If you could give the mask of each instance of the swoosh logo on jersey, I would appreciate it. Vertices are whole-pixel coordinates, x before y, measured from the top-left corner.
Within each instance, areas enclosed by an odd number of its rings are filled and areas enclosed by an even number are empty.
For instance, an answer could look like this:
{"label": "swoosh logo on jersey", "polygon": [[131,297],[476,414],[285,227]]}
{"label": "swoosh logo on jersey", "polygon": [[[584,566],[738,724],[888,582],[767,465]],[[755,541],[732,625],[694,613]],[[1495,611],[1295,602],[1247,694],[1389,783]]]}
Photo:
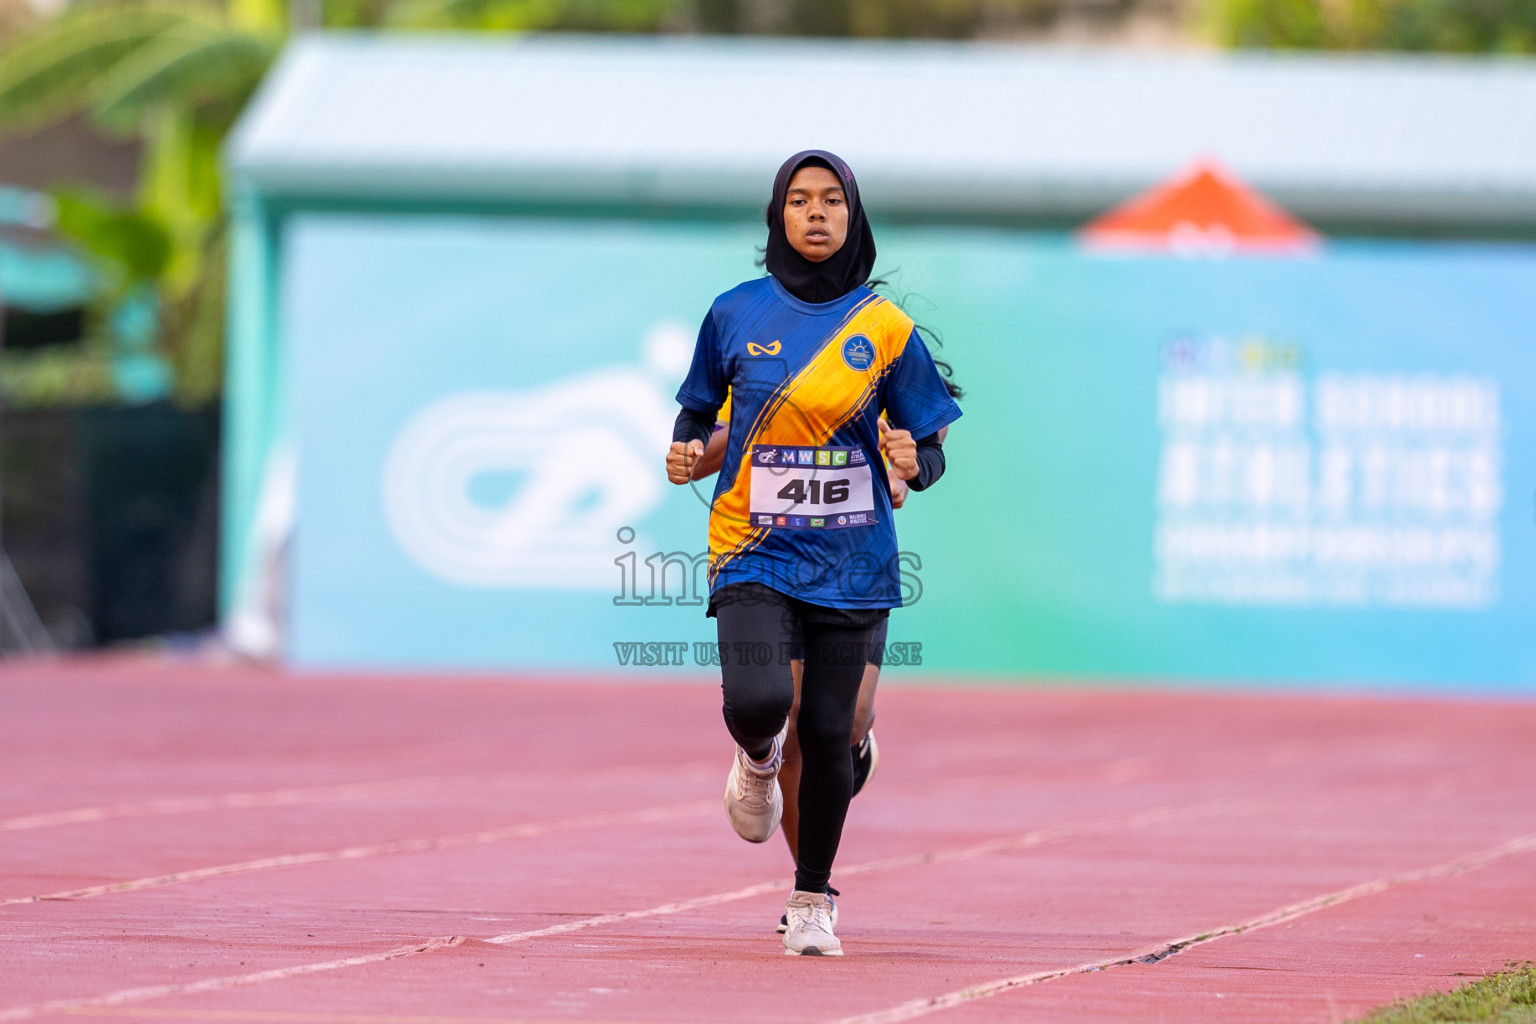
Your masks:
{"label": "swoosh logo on jersey", "polygon": [[780,354],[781,348],[781,343],[778,339],[765,346],[757,344],[753,342],[748,342],[746,347],[750,355],[759,356],[767,355],[771,356]]}

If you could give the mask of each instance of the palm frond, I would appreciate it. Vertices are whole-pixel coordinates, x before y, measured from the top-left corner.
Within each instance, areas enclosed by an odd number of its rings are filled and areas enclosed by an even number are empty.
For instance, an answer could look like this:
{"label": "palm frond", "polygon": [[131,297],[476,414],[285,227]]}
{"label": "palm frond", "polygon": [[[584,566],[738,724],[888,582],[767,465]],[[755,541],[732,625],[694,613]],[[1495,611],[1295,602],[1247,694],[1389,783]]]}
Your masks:
{"label": "palm frond", "polygon": [[209,7],[162,4],[89,5],[71,9],[10,49],[0,67],[0,133],[20,132],[39,128],[76,112],[86,105],[98,80],[123,59],[170,28],[218,17]]}
{"label": "palm frond", "polygon": [[165,105],[192,112],[207,104],[239,107],[254,90],[277,53],[279,41],[218,25],[187,23],[166,30],[123,58],[99,80],[93,94],[92,114],[106,126],[124,129],[137,125],[150,109]]}

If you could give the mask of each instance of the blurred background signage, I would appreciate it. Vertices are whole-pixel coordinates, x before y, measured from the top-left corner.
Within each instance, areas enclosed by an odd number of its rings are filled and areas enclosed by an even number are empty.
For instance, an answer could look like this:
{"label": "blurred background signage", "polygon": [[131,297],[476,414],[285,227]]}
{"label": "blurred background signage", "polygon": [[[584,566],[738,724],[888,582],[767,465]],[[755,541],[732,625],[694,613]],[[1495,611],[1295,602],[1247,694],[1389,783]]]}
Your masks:
{"label": "blurred background signage", "polygon": [[[846,0],[774,5],[658,0],[621,4],[246,2],[223,9],[0,3],[0,399],[0,651],[81,647],[156,636],[306,667],[689,668],[712,635],[700,595],[708,489],[669,488],[658,467],[695,330],[713,295],[753,275],[768,184],[784,155],[811,145],[836,149],[857,169],[877,232],[887,292],[934,334],[967,392],[946,482],[899,513],[904,592],[893,636],[921,646],[923,668],[948,674],[1528,689],[1536,687],[1536,484],[1530,332],[1536,297],[1536,66],[1528,3],[1403,0],[1393,6],[1198,0],[1203,50],[1189,19],[1153,1],[966,5]],[[852,100],[848,114],[807,123],[784,107],[807,83]],[[1503,52],[1504,58],[1260,52],[1263,47]],[[1020,44],[1020,40],[1160,43],[1138,50]],[[810,39],[802,35],[970,38]]]}
{"label": "blurred background signage", "polygon": [[[1536,537],[1531,518],[1533,411],[1528,325],[1536,320],[1536,247],[1323,237],[1243,179],[1325,219],[1415,229],[1536,213],[1465,185],[1465,174],[1536,191],[1536,156],[1456,144],[1475,129],[1444,101],[1427,117],[1402,90],[1439,88],[1412,62],[1198,60],[903,47],[837,50],[839,73],[902,113],[903,133],[890,136],[877,116],[809,140],[796,125],[733,117],[827,54],[790,43],[731,45],[532,40],[516,45],[310,41],[290,50],[244,123],[230,156],[239,184],[224,576],[232,625],[301,664],[615,669],[633,657],[693,664],[693,644],[712,638],[699,595],[707,492],[665,487],[657,470],[696,325],[713,296],[752,275],[768,178],[783,154],[813,143],[841,151],[860,174],[894,297],[939,335],[967,393],[944,486],[915,497],[898,520],[910,606],[893,618],[893,638],[922,642],[923,667],[944,672],[1495,687],[1536,685]],[[1536,98],[1536,78],[1469,66],[1448,70],[1469,108],[1514,84]],[[1396,145],[1356,138],[1363,122],[1398,116]],[[1074,236],[1037,227],[1045,209],[1092,222]],[[1236,131],[1236,114],[1273,97],[1265,131]],[[1066,96],[1072,119],[1039,100]]]}

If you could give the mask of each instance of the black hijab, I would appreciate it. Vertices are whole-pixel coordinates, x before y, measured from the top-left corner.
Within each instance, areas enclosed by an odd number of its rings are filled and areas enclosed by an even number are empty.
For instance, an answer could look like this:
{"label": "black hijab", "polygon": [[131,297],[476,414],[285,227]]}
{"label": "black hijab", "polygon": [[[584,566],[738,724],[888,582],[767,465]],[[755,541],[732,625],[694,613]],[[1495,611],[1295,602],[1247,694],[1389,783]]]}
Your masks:
{"label": "black hijab", "polygon": [[[769,231],[765,257],[766,269],[794,296],[808,303],[826,303],[842,297],[868,280],[876,258],[876,247],[859,197],[857,184],[851,170],[842,159],[825,150],[806,150],[791,156],[778,170],[766,216]],[[826,260],[818,263],[807,259],[792,247],[785,232],[783,214],[787,191],[795,172],[806,166],[820,166],[830,170],[841,180],[847,201],[849,216],[848,232],[843,246]]]}

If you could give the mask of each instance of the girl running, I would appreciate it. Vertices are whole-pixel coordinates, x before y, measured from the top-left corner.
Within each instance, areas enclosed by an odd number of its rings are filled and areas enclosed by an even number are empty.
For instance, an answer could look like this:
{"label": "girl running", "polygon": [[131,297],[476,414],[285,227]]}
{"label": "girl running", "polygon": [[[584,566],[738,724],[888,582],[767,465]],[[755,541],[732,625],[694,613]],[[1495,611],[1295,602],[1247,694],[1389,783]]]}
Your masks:
{"label": "girl running", "polygon": [[[859,688],[850,747],[853,764],[852,796],[857,797],[874,773],[879,763],[879,748],[872,730],[875,717],[874,699],[885,650],[887,619],[878,624]],[[801,684],[802,662],[797,658],[790,663],[796,692],[782,744],[782,763],[779,775],[783,804],[780,828],[792,859],[796,856],[799,818],[798,794],[801,760],[796,724]],[[730,401],[728,397],[703,454],[694,466],[693,479],[699,480],[718,472],[724,460],[728,431]],[[890,480],[892,507],[900,509],[905,502],[909,489],[907,482],[893,475]],[[840,893],[829,884],[828,892],[833,924],[837,921],[836,898]],[[952,398],[961,398],[960,388],[946,378],[945,385]],[[784,933],[788,929],[787,915],[780,918],[777,932]],[[945,440],[947,426],[938,432],[940,442]],[[936,359],[935,364],[943,370],[944,365]],[[869,282],[868,287],[875,288],[878,282]]]}
{"label": "girl running", "polygon": [[[891,474],[921,491],[937,480],[946,465],[937,432],[961,415],[909,317],[865,286],[875,258],[874,241],[849,167],[826,150],[797,153],[778,170],[768,211],[767,277],[744,283],[716,299],[703,323],[689,374],[678,393],[679,413],[666,463],[670,481],[688,483],[729,391],[734,409],[710,517],[710,615],[718,619],[726,725],[738,747],[724,793],[728,818],[739,835],[753,842],[765,842],[778,827],[783,805],[778,782],[784,731],[795,694],[790,658],[804,659],[796,730],[801,750],[800,819],[794,888],[786,905],[785,949],[793,955],[840,955],[827,887],[853,787],[849,745],[859,687],[878,626],[900,599],[890,484],[880,453],[883,444]],[[889,431],[877,422],[882,407],[890,417]]]}

